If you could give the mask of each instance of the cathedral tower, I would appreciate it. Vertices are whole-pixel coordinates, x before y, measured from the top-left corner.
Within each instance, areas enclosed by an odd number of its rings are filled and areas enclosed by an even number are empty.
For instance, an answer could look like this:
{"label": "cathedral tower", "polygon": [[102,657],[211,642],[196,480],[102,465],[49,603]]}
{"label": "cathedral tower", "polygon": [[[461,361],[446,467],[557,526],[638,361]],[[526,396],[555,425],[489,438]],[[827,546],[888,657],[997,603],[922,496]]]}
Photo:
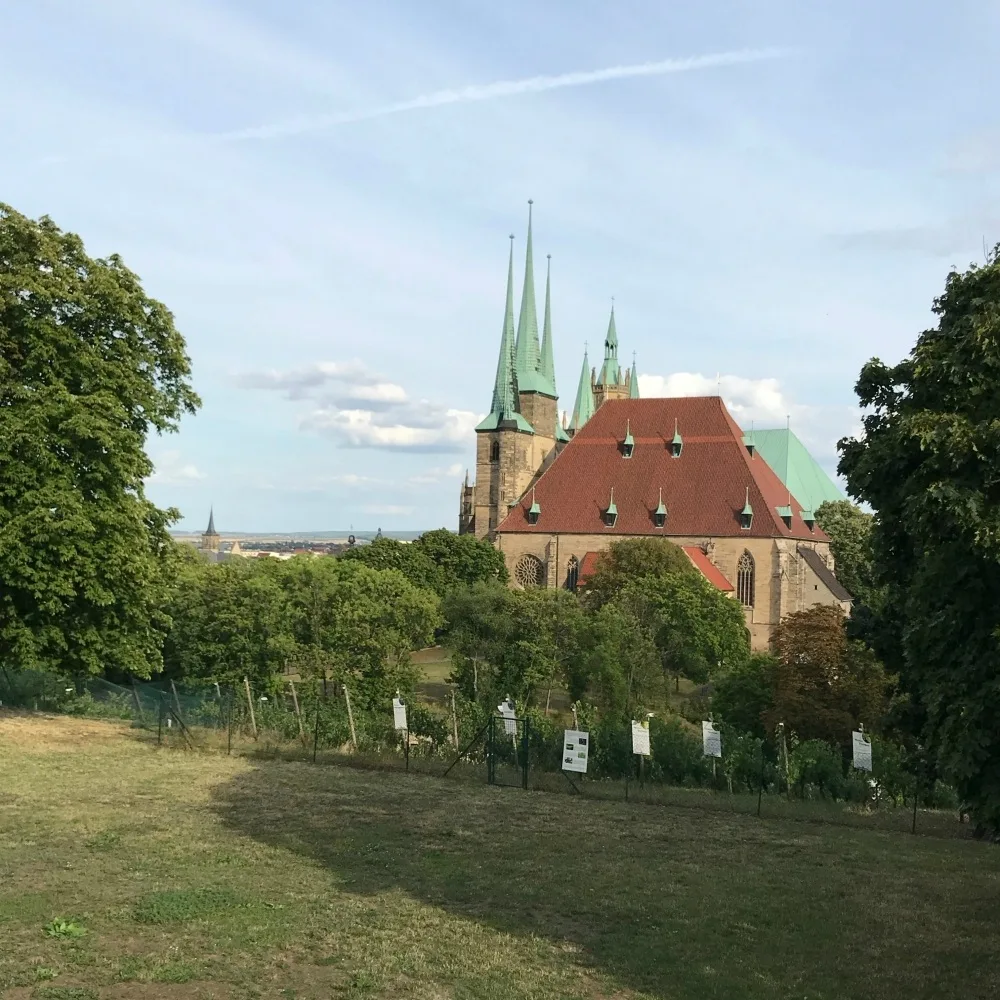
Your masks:
{"label": "cathedral tower", "polygon": [[214,509],[210,509],[210,517],[206,531],[202,534],[199,548],[204,551],[211,552],[219,552],[221,541],[221,537],[216,531],[214,524]]}
{"label": "cathedral tower", "polygon": [[[638,398],[638,385],[632,386],[633,377],[631,373],[622,371],[618,359],[618,341],[615,321],[614,306],[612,306],[608,329],[605,340],[604,362],[599,372],[593,380],[594,409],[599,408],[605,400],[612,399]],[[633,362],[633,372],[636,367]]]}
{"label": "cathedral tower", "polygon": [[466,532],[473,531],[477,537],[493,537],[494,530],[511,505],[518,500],[531,478],[534,430],[521,411],[516,359],[516,344],[513,316],[513,238],[512,234],[508,268],[506,301],[499,354],[490,412],[477,427],[476,481],[472,491],[472,518],[466,514],[466,497],[463,491],[463,506],[460,512],[460,529]]}

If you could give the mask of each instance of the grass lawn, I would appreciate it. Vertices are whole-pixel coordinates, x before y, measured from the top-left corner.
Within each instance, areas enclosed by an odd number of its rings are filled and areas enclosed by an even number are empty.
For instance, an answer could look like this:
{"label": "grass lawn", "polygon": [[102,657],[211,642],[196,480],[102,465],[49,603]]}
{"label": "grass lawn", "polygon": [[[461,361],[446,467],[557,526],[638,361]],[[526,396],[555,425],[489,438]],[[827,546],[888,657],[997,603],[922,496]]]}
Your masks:
{"label": "grass lawn", "polygon": [[509,998],[832,998],[881,1000],[1000,997],[1000,850],[982,843],[643,804],[592,800],[401,774],[158,749],[124,727],[91,721],[0,714],[0,991],[6,999],[322,997],[505,1000]]}

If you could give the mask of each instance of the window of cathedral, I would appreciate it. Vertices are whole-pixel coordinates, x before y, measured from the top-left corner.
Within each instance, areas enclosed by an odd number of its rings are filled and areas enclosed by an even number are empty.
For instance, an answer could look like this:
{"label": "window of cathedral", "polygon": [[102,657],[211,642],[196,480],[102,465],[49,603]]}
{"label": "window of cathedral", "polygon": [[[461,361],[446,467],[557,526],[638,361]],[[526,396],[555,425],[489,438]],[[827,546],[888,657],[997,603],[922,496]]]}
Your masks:
{"label": "window of cathedral", "polygon": [[741,530],[749,531],[752,526],[753,514],[753,510],[749,500],[749,490],[747,486],[745,504],[739,516]]}
{"label": "window of cathedral", "polygon": [[609,505],[603,513],[603,519],[606,526],[613,527],[616,522],[618,514],[617,507],[614,500],[614,491],[612,486],[610,494],[610,501]]}
{"label": "window of cathedral", "polygon": [[670,444],[671,456],[678,459],[681,455],[683,447],[683,440],[679,432],[678,422],[675,417],[675,432]]}
{"label": "window of cathedral", "polygon": [[755,564],[751,554],[746,549],[739,559],[737,570],[737,596],[741,604],[745,607],[754,607]]}
{"label": "window of cathedral", "polygon": [[543,562],[536,556],[529,554],[524,554],[519,558],[514,567],[514,581],[520,588],[525,589],[541,587],[545,585],[545,568]]}
{"label": "window of cathedral", "polygon": [[495,463],[499,462],[500,456],[500,445],[498,441],[491,442],[490,451],[490,462]]}
{"label": "window of cathedral", "polygon": [[578,586],[579,576],[579,562],[575,556],[569,559],[567,567],[566,584],[566,589],[572,592],[576,592]]}

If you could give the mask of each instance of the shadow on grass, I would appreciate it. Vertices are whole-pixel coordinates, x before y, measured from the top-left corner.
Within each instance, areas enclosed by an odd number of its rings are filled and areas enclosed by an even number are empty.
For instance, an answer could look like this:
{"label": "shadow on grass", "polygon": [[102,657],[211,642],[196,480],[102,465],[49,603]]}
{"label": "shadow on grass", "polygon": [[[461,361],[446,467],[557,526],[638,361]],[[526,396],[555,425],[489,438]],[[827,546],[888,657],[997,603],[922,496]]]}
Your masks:
{"label": "shadow on grass", "polygon": [[372,774],[358,769],[261,762],[216,790],[215,807],[231,830],[306,856],[327,867],[345,892],[390,900],[393,891],[520,939],[541,938],[555,944],[557,953],[607,977],[620,988],[640,989],[656,997],[761,997],[796,996],[905,998],[995,995],[998,937],[991,914],[1000,878],[1000,853],[981,845],[801,823],[763,822],[738,814],[674,809],[484,787],[412,774]]}

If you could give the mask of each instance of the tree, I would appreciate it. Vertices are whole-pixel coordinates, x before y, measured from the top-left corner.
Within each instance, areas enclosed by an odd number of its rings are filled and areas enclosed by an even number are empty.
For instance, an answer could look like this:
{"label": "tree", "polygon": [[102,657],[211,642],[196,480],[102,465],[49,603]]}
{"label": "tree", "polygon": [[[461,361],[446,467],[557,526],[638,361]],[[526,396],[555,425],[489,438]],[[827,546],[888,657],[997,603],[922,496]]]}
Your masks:
{"label": "tree", "polygon": [[615,541],[599,556],[595,570],[585,584],[586,602],[589,607],[596,608],[608,602],[631,581],[647,577],[656,577],[673,574],[699,576],[698,572],[680,547],[665,539],[655,538],[629,538]]}
{"label": "tree", "polygon": [[911,702],[910,722],[970,808],[980,830],[1000,835],[1000,601],[1000,339],[1000,246],[984,265],[948,275],[944,292],[934,303],[937,326],[922,333],[908,358],[891,368],[875,358],[863,367],[855,390],[865,413],[863,438],[840,441],[840,469],[852,494],[876,511],[871,538],[876,578],[885,589],[885,601],[878,613],[877,650],[899,674]]}
{"label": "tree", "polygon": [[774,657],[765,653],[756,653],[714,682],[711,704],[713,713],[717,719],[739,732],[762,738],[766,735],[764,719],[774,703],[774,675],[777,663]]}
{"label": "tree", "polygon": [[697,683],[706,681],[711,675],[744,663],[750,654],[749,639],[742,610],[737,603],[716,589],[695,570],[634,579],[624,585],[616,600],[632,608],[650,628],[659,653],[663,671],[678,682],[681,675]]}
{"label": "tree", "polygon": [[501,552],[490,542],[470,534],[459,535],[444,528],[423,533],[413,544],[416,549],[424,553],[438,569],[440,594],[461,586],[469,586],[481,582],[492,582],[507,583],[508,577],[505,560]]}
{"label": "tree", "polygon": [[837,578],[856,600],[870,606],[877,592],[872,561],[871,536],[873,516],[846,500],[825,501],[815,511],[817,523],[831,538],[830,548],[835,561]]}
{"label": "tree", "polygon": [[479,583],[470,588],[453,591],[445,600],[444,612],[448,622],[446,640],[455,653],[456,663],[453,677],[468,698],[490,702],[509,694],[522,704],[529,704],[545,691],[546,708],[551,688],[556,685],[570,686],[570,672],[578,662],[579,637],[583,620],[582,610],[575,596],[563,590],[534,589],[519,591],[493,584]]}
{"label": "tree", "polygon": [[582,647],[585,651],[585,666],[586,695],[609,717],[635,716],[656,703],[662,702],[664,694],[659,652],[656,646],[652,629],[640,617],[630,602],[615,600],[604,605],[591,613]]}
{"label": "tree", "polygon": [[250,560],[234,559],[222,563],[188,567],[175,591],[171,627],[164,646],[166,668],[171,676],[208,679],[222,683],[239,684],[245,676],[257,691],[272,691],[285,664],[294,656],[296,647],[288,598],[279,575],[279,565],[271,560]]}
{"label": "tree", "polygon": [[838,606],[815,605],[786,617],[775,629],[772,636],[772,646],[776,661],[773,671],[773,706],[766,715],[767,729],[772,732],[780,721],[801,740],[819,739],[842,747],[849,745],[851,732],[862,722],[869,732],[877,732],[887,711],[893,678],[887,676],[883,666],[865,645],[848,637],[845,631],[845,617]]}
{"label": "tree", "polygon": [[428,645],[441,622],[439,601],[433,592],[413,585],[399,570],[377,570],[357,562],[301,556],[288,561],[281,568],[281,576],[288,595],[299,662],[321,671],[330,670],[333,679],[349,683],[361,706],[383,702],[398,689],[411,692],[417,679],[410,661],[410,651]]}
{"label": "tree", "polygon": [[200,403],[189,383],[190,364],[169,310],[145,294],[137,278],[116,254],[106,259],[89,258],[78,236],[61,232],[48,217],[33,221],[0,203],[0,581],[0,663],[63,670],[79,676],[109,668],[147,676],[161,667],[161,641],[170,623],[162,610],[168,599],[170,541],[167,529],[179,512],[159,509],[144,496],[144,481],[154,470],[144,448],[149,432],[172,432],[183,414],[193,412]]}
{"label": "tree", "polygon": [[353,548],[343,553],[341,558],[350,561],[357,561],[376,569],[395,569],[401,572],[415,585],[433,590],[442,597],[459,587],[468,586],[480,582],[507,582],[507,572],[502,554],[488,541],[469,535],[458,535],[445,529],[439,529],[425,533],[411,543],[385,537],[378,537],[370,544]]}

